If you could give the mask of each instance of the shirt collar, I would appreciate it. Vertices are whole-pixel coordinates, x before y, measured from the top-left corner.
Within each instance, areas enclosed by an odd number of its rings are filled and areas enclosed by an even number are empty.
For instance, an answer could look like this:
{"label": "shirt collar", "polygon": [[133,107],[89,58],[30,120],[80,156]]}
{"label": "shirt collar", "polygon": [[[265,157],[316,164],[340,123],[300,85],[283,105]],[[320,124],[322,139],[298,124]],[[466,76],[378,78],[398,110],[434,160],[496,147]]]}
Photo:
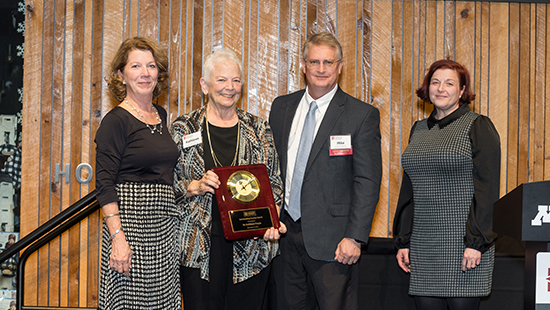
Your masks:
{"label": "shirt collar", "polygon": [[308,87],[306,85],[305,97],[309,108],[309,104],[313,101],[316,101],[318,109],[324,114],[324,113],[328,108],[328,106],[332,100],[338,88],[338,84],[336,84],[334,88],[326,94],[316,100],[313,99],[310,95],[308,91]]}
{"label": "shirt collar", "polygon": [[450,114],[440,120],[436,119],[435,115],[437,113],[436,109],[433,110],[428,119],[427,122],[429,129],[430,129],[437,124],[441,130],[443,128],[462,116],[463,115],[470,111],[468,104],[462,104],[461,106]]}

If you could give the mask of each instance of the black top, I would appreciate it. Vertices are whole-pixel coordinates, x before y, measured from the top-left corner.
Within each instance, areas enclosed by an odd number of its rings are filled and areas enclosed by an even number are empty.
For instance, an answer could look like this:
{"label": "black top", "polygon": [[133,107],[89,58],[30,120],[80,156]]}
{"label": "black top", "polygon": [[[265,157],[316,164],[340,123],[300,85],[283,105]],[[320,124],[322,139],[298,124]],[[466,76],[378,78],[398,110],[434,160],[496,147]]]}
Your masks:
{"label": "black top", "polygon": [[[474,194],[466,226],[466,235],[464,239],[465,246],[484,252],[495,242],[497,234],[493,232],[492,227],[493,204],[498,198],[498,190],[489,190],[494,182],[486,176],[498,175],[500,170],[500,164],[493,159],[500,156],[500,147],[498,134],[494,126],[488,117],[481,115],[473,122],[469,136],[472,147],[474,168],[473,174],[474,182]],[[410,235],[412,228],[413,208],[406,206],[414,206],[412,183],[408,175],[404,172],[394,222],[394,238],[397,248],[408,248]],[[440,120],[435,119],[435,109],[427,120],[427,124],[430,129],[437,124],[441,129],[470,111],[468,104],[463,104],[455,111]],[[484,167],[487,175],[479,176],[475,167]],[[415,130],[416,122],[411,129],[410,137]],[[496,156],[476,156],[480,154],[493,154]],[[496,197],[491,193],[497,193]]]}
{"label": "black top", "polygon": [[[167,113],[162,107],[155,105],[161,119],[162,127],[162,136],[156,129],[153,135],[145,123],[134,117],[130,112],[118,106],[105,115],[95,136],[96,150],[96,180],[97,200],[101,206],[119,200],[115,190],[115,185],[119,183],[134,182],[173,185],[174,168],[179,156],[179,152],[168,131],[166,124]],[[161,125],[157,124],[157,129]]]}
{"label": "black top", "polygon": [[[238,125],[231,127],[217,127],[208,122],[208,127],[211,141],[213,146],[214,152],[217,158],[223,166],[230,166],[235,156],[235,150],[237,143]],[[205,123],[203,127],[202,137],[203,141],[204,156],[205,172],[217,166],[212,156],[206,128],[207,124]],[[223,235],[223,229],[216,199],[212,199],[212,226],[211,233],[217,235]],[[224,184],[219,186],[225,186]]]}

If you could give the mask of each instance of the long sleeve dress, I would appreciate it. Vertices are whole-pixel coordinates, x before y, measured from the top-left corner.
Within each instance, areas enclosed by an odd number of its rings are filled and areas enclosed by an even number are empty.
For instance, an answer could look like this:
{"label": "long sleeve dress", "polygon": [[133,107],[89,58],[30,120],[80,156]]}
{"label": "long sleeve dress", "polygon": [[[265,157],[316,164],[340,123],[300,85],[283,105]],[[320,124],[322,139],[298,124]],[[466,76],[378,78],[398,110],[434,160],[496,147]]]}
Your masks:
{"label": "long sleeve dress", "polygon": [[[429,118],[416,122],[412,128],[409,144],[402,156],[404,174],[394,222],[394,240],[397,248],[410,248],[411,275],[409,291],[410,295],[442,297],[478,297],[488,295],[491,291],[494,260],[494,243],[497,235],[492,231],[493,203],[498,199],[500,172],[500,141],[497,131],[489,118],[470,111],[468,105],[463,105],[442,120],[436,120],[433,113]],[[481,264],[476,268],[465,272],[461,270],[463,255],[466,248],[472,248],[482,252]]]}

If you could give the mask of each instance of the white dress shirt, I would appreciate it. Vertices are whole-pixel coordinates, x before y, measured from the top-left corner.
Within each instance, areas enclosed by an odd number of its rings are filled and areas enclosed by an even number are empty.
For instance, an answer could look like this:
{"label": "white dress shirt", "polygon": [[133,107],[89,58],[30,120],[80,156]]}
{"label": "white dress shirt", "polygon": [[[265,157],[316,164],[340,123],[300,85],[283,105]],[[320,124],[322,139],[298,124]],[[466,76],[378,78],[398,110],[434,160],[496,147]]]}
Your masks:
{"label": "white dress shirt", "polygon": [[309,94],[307,86],[305,92],[298,106],[293,120],[289,137],[287,153],[287,167],[285,183],[285,206],[288,206],[290,193],[290,189],[292,185],[292,179],[295,163],[305,119],[311,102],[316,101],[317,105],[316,116],[315,114],[316,123],[314,135],[314,140],[317,133],[331,100],[332,100],[338,88],[337,84],[333,89],[323,96],[316,100],[314,100]]}

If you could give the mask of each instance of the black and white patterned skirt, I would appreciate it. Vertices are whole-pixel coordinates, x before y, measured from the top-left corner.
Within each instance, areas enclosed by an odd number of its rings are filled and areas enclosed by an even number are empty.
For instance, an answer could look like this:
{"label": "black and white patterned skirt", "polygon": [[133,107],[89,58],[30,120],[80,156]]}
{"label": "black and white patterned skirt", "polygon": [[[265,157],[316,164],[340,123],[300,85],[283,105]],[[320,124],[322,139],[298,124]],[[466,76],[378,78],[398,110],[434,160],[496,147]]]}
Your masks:
{"label": "black and white patterned skirt", "polygon": [[133,253],[129,278],[109,268],[109,264],[111,249],[110,235],[105,222],[103,225],[101,275],[99,309],[106,310],[137,309],[176,309],[181,310],[181,302],[179,282],[179,247],[176,236],[178,211],[174,199],[173,187],[167,185],[138,183],[126,183],[115,186],[119,199],[119,212],[123,230],[127,241]]}

